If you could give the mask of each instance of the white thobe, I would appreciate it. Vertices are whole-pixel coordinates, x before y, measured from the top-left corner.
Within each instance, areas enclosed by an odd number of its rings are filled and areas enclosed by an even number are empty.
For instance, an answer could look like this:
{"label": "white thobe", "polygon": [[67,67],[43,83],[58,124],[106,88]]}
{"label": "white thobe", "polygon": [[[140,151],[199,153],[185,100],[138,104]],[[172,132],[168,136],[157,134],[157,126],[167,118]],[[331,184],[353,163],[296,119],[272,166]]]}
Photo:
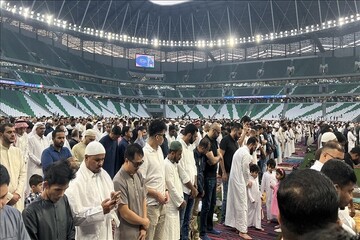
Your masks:
{"label": "white thobe", "polygon": [[76,239],[79,240],[84,239],[113,240],[112,229],[112,220],[114,220],[116,225],[118,226],[120,222],[116,213],[116,209],[111,210],[108,214],[104,215],[101,204],[105,199],[110,198],[111,194],[114,190],[113,183],[108,173],[102,169],[99,173],[94,173],[87,168],[84,161],[82,162],[78,171],[76,174],[76,178],[70,182],[69,187],[65,192],[66,196],[68,197],[70,206],[72,211],[76,228]]}
{"label": "white thobe", "polygon": [[290,139],[291,137],[289,131],[285,131],[284,136],[285,142],[284,157],[285,158],[287,158],[291,156],[291,139]]}
{"label": "white thobe", "polygon": [[248,225],[249,227],[253,226],[258,229],[261,229],[261,203],[262,205],[261,197],[261,193],[259,189],[259,185],[258,178],[253,178],[251,175],[249,180],[252,184],[251,188],[247,188],[248,198]]}
{"label": "white thobe", "polygon": [[273,170],[271,174],[269,171],[266,171],[263,175],[262,179],[261,190],[262,193],[266,192],[266,204],[267,220],[270,220],[274,218],[271,213],[271,209],[272,195],[273,194],[272,187],[274,187],[276,184],[276,172],[274,171]]}
{"label": "white thobe", "polygon": [[84,125],[80,123],[79,122],[76,126],[77,129],[82,133],[84,133],[86,130],[86,125]]}
{"label": "white thobe", "polygon": [[233,158],[230,175],[229,174],[228,190],[226,212],[225,225],[236,228],[239,231],[243,233],[247,233],[247,225],[248,211],[247,198],[245,197],[247,193],[246,187],[250,177],[250,173],[249,166],[252,160],[248,146],[245,146],[240,148],[234,153]]}
{"label": "white thobe", "polygon": [[353,133],[352,131],[348,131],[347,135],[348,143],[348,152],[350,152],[355,146],[356,141],[356,137]]}
{"label": "white thobe", "polygon": [[[182,157],[180,161],[179,160],[179,164],[181,167],[187,174],[190,179],[192,185],[193,184],[194,185],[197,173],[197,169],[196,164],[194,157],[194,153],[191,145],[187,145],[181,138],[179,142],[182,144]],[[183,186],[183,192],[189,195],[192,191],[184,185]],[[183,178],[182,180],[183,183],[188,183]]]}
{"label": "white thobe", "polygon": [[284,143],[284,140],[283,135],[280,135],[280,131],[276,131],[274,135],[275,137],[276,146],[278,147],[276,147],[277,153],[277,164],[283,163],[282,162],[282,156],[283,150],[282,152],[282,147]]}
{"label": "white thobe", "polygon": [[169,192],[170,201],[165,205],[166,209],[165,223],[164,228],[165,229],[164,234],[168,240],[176,240],[180,239],[180,228],[179,207],[184,200],[183,195],[182,183],[178,171],[178,164],[171,162],[167,157],[165,160],[165,172],[166,170],[165,179],[167,188]]}
{"label": "white thobe", "polygon": [[20,197],[19,201],[13,206],[21,212],[24,208],[24,191],[26,176],[26,169],[22,154],[20,149],[11,145],[9,148],[4,147],[0,141],[0,163],[5,166],[8,171],[10,178],[10,183],[8,188],[9,194],[10,192],[12,198],[14,192],[20,195],[21,199]]}
{"label": "white thobe", "polygon": [[170,148],[171,141],[172,142],[176,140],[175,136],[171,136],[167,134],[166,133],[166,137],[168,142],[168,147]]}
{"label": "white thobe", "polygon": [[21,136],[17,134],[16,135],[16,143],[15,141],[14,146],[20,148],[21,151],[25,162],[26,167],[27,167],[28,159],[29,158],[28,154],[29,150],[28,139],[28,134],[26,132]]}
{"label": "white thobe", "polygon": [[[44,136],[41,138],[36,134],[30,136],[28,141],[29,143],[29,159],[27,169],[27,183],[33,174],[37,174],[41,176],[43,176],[43,172],[41,164],[41,156],[44,149],[50,146],[50,145],[46,137],[44,137]],[[26,186],[26,193],[29,193],[30,189],[30,186]]]}
{"label": "white thobe", "polygon": [[295,153],[295,136],[294,132],[292,128],[289,129],[290,139],[290,153],[292,153],[290,154]]}

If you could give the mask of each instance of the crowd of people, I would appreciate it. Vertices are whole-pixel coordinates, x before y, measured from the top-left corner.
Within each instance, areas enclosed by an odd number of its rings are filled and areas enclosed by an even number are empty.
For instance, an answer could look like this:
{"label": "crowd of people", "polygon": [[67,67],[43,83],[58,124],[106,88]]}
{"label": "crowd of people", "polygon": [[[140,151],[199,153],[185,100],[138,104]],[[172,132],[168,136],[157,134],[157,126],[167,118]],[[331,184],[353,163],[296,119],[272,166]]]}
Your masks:
{"label": "crowd of people", "polygon": [[[211,239],[211,235],[222,235],[214,226],[214,214],[219,194],[222,200],[220,224],[236,229],[242,239],[253,239],[248,233],[249,227],[264,232],[262,224],[262,203],[264,202],[267,222],[278,222],[274,230],[281,233],[284,240],[305,239],[326,239],[321,236],[345,237],[340,239],[358,239],[354,218],[355,211],[352,196],[357,180],[353,169],[360,161],[359,133],[360,127],[359,123],[251,120],[247,115],[238,120],[222,119],[218,120],[150,119],[124,117],[120,118],[80,117],[0,118],[0,239],[35,239],[39,240],[60,239],[90,239],[109,240],[113,239],[166,240]],[[280,165],[296,152],[295,144],[301,144],[306,148],[315,144],[317,151],[311,169],[286,171]],[[223,191],[218,192],[220,184]]]}

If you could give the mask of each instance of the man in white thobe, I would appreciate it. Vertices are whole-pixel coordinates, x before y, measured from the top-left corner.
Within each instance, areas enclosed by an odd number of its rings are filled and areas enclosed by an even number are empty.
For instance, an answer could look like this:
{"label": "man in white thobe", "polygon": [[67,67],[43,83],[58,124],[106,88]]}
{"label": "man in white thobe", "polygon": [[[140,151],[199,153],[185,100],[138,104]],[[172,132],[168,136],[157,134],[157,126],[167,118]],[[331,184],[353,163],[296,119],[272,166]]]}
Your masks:
{"label": "man in white thobe", "polygon": [[239,236],[245,239],[252,239],[247,233],[248,206],[247,201],[247,186],[250,187],[251,183],[249,183],[250,176],[250,172],[249,165],[252,160],[252,154],[256,149],[258,141],[255,137],[250,137],[247,142],[247,145],[240,148],[236,151],[233,157],[232,165],[230,174],[229,179],[228,188],[227,203],[226,212],[225,225],[236,228],[239,232]]}
{"label": "man in white thobe", "polygon": [[[178,166],[178,162],[180,161],[182,153],[182,147],[181,143],[177,141],[173,141],[170,145],[169,153],[167,158],[165,160],[165,179],[167,188],[169,192],[170,201],[166,206],[166,211],[164,231],[164,236],[169,240],[176,240],[180,239],[180,225],[179,210],[186,207],[186,202],[184,199],[182,184],[179,174]],[[191,180],[187,175],[187,181]]]}
{"label": "man in white thobe", "polygon": [[27,169],[27,167],[29,146],[28,145],[28,135],[26,132],[28,125],[25,120],[21,119],[15,121],[16,140],[14,144],[14,146],[20,148],[21,151],[24,158],[24,161]]}
{"label": "man in white thobe", "polygon": [[21,211],[23,210],[24,206],[24,188],[26,176],[26,171],[24,159],[20,149],[12,145],[15,141],[15,129],[13,124],[6,124],[0,125],[0,164],[4,165],[8,171],[10,178],[10,182],[8,188],[10,201],[6,203],[12,206]]}
{"label": "man in white thobe", "polygon": [[[43,172],[41,162],[41,156],[44,149],[50,146],[50,142],[48,140],[44,135],[45,131],[45,124],[41,122],[37,122],[33,127],[33,128],[30,134],[29,132],[28,139],[28,143],[29,147],[28,152],[27,175],[27,178],[26,183],[28,183],[31,176],[35,174],[37,174],[41,176],[43,176]],[[29,184],[26,184],[25,189],[25,194],[29,194],[31,190]]]}
{"label": "man in white thobe", "polygon": [[277,154],[277,158],[276,160],[277,164],[278,164],[282,163],[282,159],[283,151],[282,151],[285,139],[284,138],[282,133],[281,135],[282,130],[280,130],[280,128],[279,123],[275,123],[274,126],[274,132],[276,147]]}
{"label": "man in white thobe", "polygon": [[290,154],[295,153],[295,134],[291,124],[288,125],[288,129],[290,136],[290,153],[292,153]]}
{"label": "man in white thobe", "polygon": [[[31,132],[28,140],[29,144],[29,158],[28,165],[27,182],[33,174],[37,174],[43,176],[43,173],[41,163],[41,156],[44,149],[50,146],[50,144],[46,137],[44,136],[45,128],[45,124],[41,122],[39,122],[34,125],[32,132]],[[28,187],[27,185],[26,192],[29,193],[30,189],[29,185]]]}
{"label": "man in white thobe", "polygon": [[119,199],[120,192],[114,192],[113,182],[107,172],[102,169],[105,157],[105,149],[102,144],[96,141],[93,141],[86,146],[85,153],[85,159],[81,164],[75,179],[70,182],[69,187],[65,192],[70,204],[76,227],[76,239],[79,240],[84,239],[113,240],[112,227],[112,220],[117,227],[120,223],[115,208]]}
{"label": "man in white thobe", "polygon": [[355,147],[356,139],[357,141],[356,137],[353,132],[354,132],[354,124],[350,124],[348,134],[347,132],[348,146],[348,152],[349,152]]}

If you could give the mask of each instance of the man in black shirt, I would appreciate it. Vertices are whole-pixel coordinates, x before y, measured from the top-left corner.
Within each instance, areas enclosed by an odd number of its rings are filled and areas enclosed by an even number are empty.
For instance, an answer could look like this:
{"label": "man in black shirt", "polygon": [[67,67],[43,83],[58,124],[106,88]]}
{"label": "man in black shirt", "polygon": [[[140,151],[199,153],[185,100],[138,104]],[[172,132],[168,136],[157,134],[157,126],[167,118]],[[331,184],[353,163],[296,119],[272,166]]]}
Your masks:
{"label": "man in black shirt", "polygon": [[199,203],[202,197],[204,197],[205,192],[204,191],[204,170],[207,158],[205,154],[209,152],[211,146],[210,142],[208,138],[202,138],[198,146],[194,149],[194,157],[196,165],[197,171],[197,184],[198,196],[195,200],[192,215],[190,222],[190,233],[191,239],[199,239],[198,219],[197,218],[199,211],[198,212]]}
{"label": "man in black shirt", "polygon": [[64,193],[68,186],[70,181],[75,178],[75,171],[71,167],[71,163],[65,160],[63,161],[58,161],[49,166],[44,173],[44,189],[41,196],[27,207],[22,213],[26,229],[31,239],[44,240],[56,239],[59,240],[75,240],[75,228],[74,221],[68,199]]}
{"label": "man in black shirt", "polygon": [[206,155],[207,158],[206,161],[204,173],[204,190],[205,194],[202,201],[202,208],[200,218],[200,235],[201,239],[206,240],[210,240],[206,233],[207,232],[218,235],[222,232],[213,229],[213,215],[216,202],[216,187],[217,163],[221,161],[222,159],[221,155],[218,152],[218,146],[217,139],[221,131],[221,126],[217,123],[213,123],[210,128],[209,133],[203,138],[208,138],[211,144],[211,149]]}
{"label": "man in black shirt", "polygon": [[236,123],[233,123],[230,127],[230,134],[229,134],[222,139],[220,143],[220,147],[219,151],[223,159],[224,160],[220,162],[220,166],[222,171],[223,194],[223,199],[221,211],[222,212],[221,219],[221,223],[225,223],[226,207],[227,198],[228,184],[228,177],[230,174],[231,167],[233,155],[239,147],[238,140],[241,134],[241,131],[240,124]]}

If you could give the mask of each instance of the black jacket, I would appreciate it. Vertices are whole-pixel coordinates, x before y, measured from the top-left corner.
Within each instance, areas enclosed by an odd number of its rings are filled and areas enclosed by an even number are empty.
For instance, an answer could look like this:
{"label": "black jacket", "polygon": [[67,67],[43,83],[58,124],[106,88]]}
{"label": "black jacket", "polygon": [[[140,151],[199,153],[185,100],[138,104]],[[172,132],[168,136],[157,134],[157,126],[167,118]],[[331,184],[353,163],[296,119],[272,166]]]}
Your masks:
{"label": "black jacket", "polygon": [[32,240],[75,240],[75,227],[70,206],[67,198],[65,194],[58,202],[54,203],[48,200],[45,200],[40,197],[28,206],[22,213],[25,226],[27,231],[29,235]]}

